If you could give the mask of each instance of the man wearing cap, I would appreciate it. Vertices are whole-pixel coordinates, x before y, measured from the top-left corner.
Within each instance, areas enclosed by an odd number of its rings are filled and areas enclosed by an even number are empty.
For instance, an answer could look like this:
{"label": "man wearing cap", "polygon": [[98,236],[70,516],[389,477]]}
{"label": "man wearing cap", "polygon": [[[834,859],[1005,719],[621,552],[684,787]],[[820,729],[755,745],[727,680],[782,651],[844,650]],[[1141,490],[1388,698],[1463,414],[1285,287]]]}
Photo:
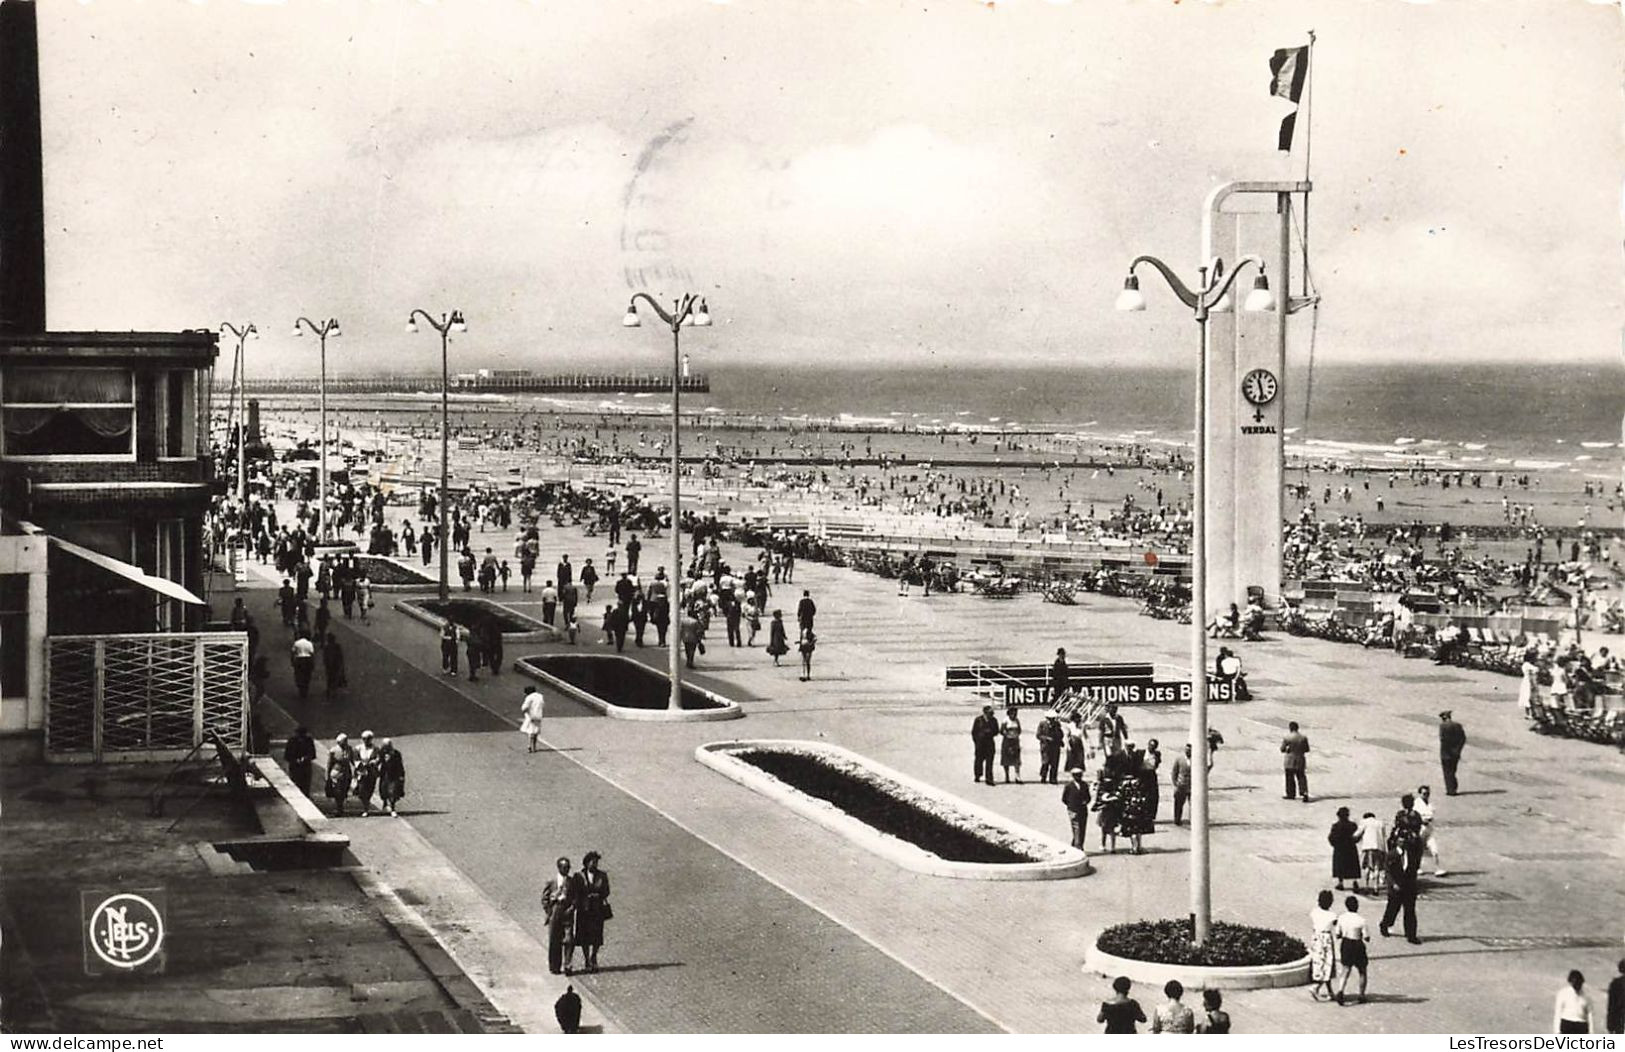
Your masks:
{"label": "man wearing cap", "polygon": [[1445,710],[1439,713],[1441,721],[1439,727],[1440,759],[1447,796],[1454,796],[1458,794],[1457,770],[1466,739],[1464,728],[1453,719],[1453,711]]}
{"label": "man wearing cap", "polygon": [[1088,809],[1090,805],[1090,791],[1084,780],[1084,768],[1074,767],[1069,771],[1070,780],[1063,790],[1062,801],[1068,811],[1073,835],[1072,846],[1084,851]]}
{"label": "man wearing cap", "polygon": [[975,781],[981,781],[985,770],[987,785],[995,785],[994,770],[995,743],[1000,735],[1000,726],[992,704],[983,705],[982,713],[973,722],[971,733],[974,749]]}

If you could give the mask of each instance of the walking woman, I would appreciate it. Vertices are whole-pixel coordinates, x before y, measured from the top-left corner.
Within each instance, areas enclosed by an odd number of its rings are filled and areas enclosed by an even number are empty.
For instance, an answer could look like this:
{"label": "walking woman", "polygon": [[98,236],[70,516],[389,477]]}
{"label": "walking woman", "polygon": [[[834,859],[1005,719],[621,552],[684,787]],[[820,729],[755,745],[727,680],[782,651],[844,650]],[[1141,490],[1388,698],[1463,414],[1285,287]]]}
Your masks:
{"label": "walking woman", "polygon": [[327,756],[325,794],[334,802],[337,816],[344,816],[345,803],[349,793],[354,774],[354,758],[346,734],[341,733],[336,736],[334,745]]}
{"label": "walking woman", "polygon": [[1009,784],[1012,780],[1011,773],[1014,769],[1016,783],[1020,784],[1022,780],[1020,775],[1021,761],[1021,738],[1022,730],[1017,706],[1008,706],[1006,717],[1000,728],[1001,739],[1000,754],[1000,762],[1004,772],[1004,783]]}
{"label": "walking woman", "polygon": [[786,631],[783,620],[782,610],[774,610],[770,624],[770,639],[766,652],[772,657],[775,667],[780,664],[780,657],[789,651],[787,640]]}
{"label": "walking woman", "polygon": [[1097,782],[1092,809],[1099,813],[1098,824],[1100,831],[1102,852],[1108,849],[1108,837],[1110,841],[1109,851],[1115,855],[1117,832],[1122,820],[1122,803],[1118,778],[1109,775],[1103,766],[1097,769]]}
{"label": "walking woman", "polygon": [[1311,969],[1311,996],[1314,1000],[1331,999],[1333,995],[1331,984],[1335,976],[1334,928],[1338,916],[1331,910],[1335,895],[1329,890],[1322,890],[1319,894],[1316,907],[1310,911],[1312,934],[1310,947]]}
{"label": "walking woman", "polygon": [[1352,880],[1354,884],[1353,890],[1358,892],[1362,868],[1358,839],[1359,827],[1350,818],[1350,809],[1345,806],[1337,809],[1337,817],[1330,829],[1328,841],[1332,848],[1332,877],[1336,882],[1336,890],[1344,890],[1344,880]]}
{"label": "walking woman", "polygon": [[801,657],[803,673],[800,677],[801,681],[810,681],[811,676],[812,658],[816,643],[816,637],[810,627],[802,631],[798,646]]}
{"label": "walking woman", "polygon": [[385,738],[380,745],[379,768],[379,795],[388,813],[398,818],[396,806],[405,793],[405,779],[404,760],[400,752],[394,747],[391,739]]}
{"label": "walking woman", "polygon": [[367,730],[362,733],[360,746],[356,749],[354,761],[355,775],[354,796],[361,802],[363,818],[372,814],[372,798],[376,789],[380,767],[380,758],[379,751],[374,742],[373,732]]}
{"label": "walking woman", "polygon": [[585,971],[598,972],[598,955],[604,940],[604,923],[613,916],[609,902],[610,890],[609,878],[599,867],[601,856],[597,851],[590,851],[583,857],[580,871],[576,876],[574,945],[582,950]]}

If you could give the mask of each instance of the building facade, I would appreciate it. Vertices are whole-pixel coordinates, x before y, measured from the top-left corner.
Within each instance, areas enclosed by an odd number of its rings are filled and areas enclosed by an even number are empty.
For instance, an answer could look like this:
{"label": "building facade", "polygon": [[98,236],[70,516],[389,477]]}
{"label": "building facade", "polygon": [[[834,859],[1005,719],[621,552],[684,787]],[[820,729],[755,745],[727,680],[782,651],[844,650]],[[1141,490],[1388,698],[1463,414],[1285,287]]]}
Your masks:
{"label": "building facade", "polygon": [[205,516],[215,488],[207,436],[208,404],[218,336],[209,330],[173,333],[84,333],[0,334],[0,733],[34,732],[44,727],[45,636],[197,631],[205,626]]}

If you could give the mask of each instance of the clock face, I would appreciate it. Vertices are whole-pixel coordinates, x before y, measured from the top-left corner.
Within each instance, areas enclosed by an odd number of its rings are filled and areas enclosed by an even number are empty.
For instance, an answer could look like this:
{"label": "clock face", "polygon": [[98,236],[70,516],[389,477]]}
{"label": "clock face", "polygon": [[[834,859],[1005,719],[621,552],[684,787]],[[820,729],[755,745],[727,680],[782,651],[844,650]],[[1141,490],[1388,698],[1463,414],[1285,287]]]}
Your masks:
{"label": "clock face", "polygon": [[1241,388],[1243,394],[1247,401],[1255,405],[1265,405],[1274,400],[1278,393],[1278,380],[1268,369],[1256,369],[1247,373],[1243,378]]}

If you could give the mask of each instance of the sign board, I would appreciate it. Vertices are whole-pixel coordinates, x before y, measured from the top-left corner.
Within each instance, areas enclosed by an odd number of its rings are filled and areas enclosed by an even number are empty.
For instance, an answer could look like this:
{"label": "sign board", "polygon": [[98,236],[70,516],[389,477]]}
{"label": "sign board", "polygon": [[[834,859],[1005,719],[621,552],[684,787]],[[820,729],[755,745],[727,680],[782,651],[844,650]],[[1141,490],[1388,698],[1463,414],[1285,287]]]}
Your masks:
{"label": "sign board", "polygon": [[[1100,681],[1073,683],[1074,692],[1088,700],[1123,705],[1165,704],[1189,704],[1192,694],[1190,681],[1175,681],[1129,680],[1114,682]],[[1007,685],[1005,689],[1005,705],[1046,705],[1049,701],[1049,690],[1041,687]],[[1234,700],[1234,683],[1209,680],[1208,697],[1211,702],[1229,702]]]}
{"label": "sign board", "polygon": [[166,965],[167,899],[164,888],[123,890],[81,889],[81,904],[85,974],[93,976],[115,974],[162,973]]}

